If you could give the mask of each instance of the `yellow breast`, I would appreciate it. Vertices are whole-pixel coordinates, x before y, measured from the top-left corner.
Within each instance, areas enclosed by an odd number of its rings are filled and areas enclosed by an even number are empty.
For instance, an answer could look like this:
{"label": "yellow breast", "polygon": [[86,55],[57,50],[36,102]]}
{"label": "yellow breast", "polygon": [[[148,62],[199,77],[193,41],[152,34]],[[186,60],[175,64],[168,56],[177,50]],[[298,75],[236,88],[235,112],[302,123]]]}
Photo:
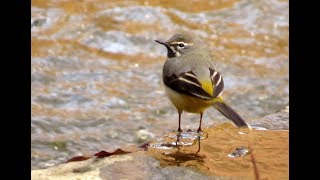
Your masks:
{"label": "yellow breast", "polygon": [[[212,105],[213,101],[214,100],[205,100],[195,97],[189,96],[184,94],[180,94],[173,90],[168,87],[165,87],[166,93],[169,99],[172,103],[177,109],[179,112],[185,111],[193,113],[203,113],[205,109],[206,109]],[[211,93],[212,91],[212,86],[211,88]]]}

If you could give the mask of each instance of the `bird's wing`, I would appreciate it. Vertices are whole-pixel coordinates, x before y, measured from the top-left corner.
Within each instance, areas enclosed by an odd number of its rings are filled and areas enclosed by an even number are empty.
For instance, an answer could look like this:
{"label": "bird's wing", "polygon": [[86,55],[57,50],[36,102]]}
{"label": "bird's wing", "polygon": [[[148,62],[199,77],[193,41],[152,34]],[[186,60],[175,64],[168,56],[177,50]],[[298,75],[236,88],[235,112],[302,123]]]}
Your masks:
{"label": "bird's wing", "polygon": [[208,93],[202,86],[197,77],[193,72],[194,71],[189,71],[177,75],[173,73],[172,75],[168,76],[164,76],[163,80],[166,86],[167,86],[176,91],[181,93],[199,98],[206,100],[210,100],[214,97]]}
{"label": "bird's wing", "polygon": [[223,92],[224,87],[224,83],[221,73],[217,71],[212,68],[209,68],[211,81],[212,81],[213,89],[213,97],[216,98],[220,96]]}

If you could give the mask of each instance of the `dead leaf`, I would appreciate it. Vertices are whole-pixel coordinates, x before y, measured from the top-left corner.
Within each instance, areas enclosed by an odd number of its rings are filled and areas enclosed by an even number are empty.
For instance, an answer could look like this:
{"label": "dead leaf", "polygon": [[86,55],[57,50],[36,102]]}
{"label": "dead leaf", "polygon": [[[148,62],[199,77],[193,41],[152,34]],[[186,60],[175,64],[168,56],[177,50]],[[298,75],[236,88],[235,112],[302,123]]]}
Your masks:
{"label": "dead leaf", "polygon": [[130,153],[130,152],[123,151],[122,149],[118,149],[113,152],[111,152],[101,151],[95,154],[94,156],[97,156],[98,158],[107,157],[113,155],[123,154]]}
{"label": "dead leaf", "polygon": [[71,162],[79,161],[83,161],[88,159],[91,157],[81,156],[78,156],[74,157],[66,161],[66,163]]}

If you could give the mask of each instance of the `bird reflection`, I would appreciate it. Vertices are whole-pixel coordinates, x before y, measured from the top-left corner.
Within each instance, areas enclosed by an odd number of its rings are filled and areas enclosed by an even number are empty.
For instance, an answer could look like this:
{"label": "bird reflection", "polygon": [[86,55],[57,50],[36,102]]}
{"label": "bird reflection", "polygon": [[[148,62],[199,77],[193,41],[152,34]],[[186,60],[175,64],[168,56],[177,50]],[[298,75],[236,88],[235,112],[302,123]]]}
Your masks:
{"label": "bird reflection", "polygon": [[178,144],[182,136],[181,135],[182,131],[178,131],[177,135],[176,144],[177,148],[179,148]]}
{"label": "bird reflection", "polygon": [[[176,146],[179,150],[181,148],[179,147],[184,145],[179,145],[178,144],[182,137],[181,134],[183,132],[178,132],[176,138],[177,136],[176,141]],[[201,148],[201,143],[200,145],[201,140],[201,136],[199,134],[197,137],[198,147],[198,149],[195,154],[199,153]]]}
{"label": "bird reflection", "polygon": [[[162,159],[169,165],[183,166],[186,162],[191,161],[195,161],[200,164],[204,164],[204,159],[207,157],[204,155],[200,155],[201,145],[200,143],[202,135],[201,137],[200,133],[194,140],[195,144],[188,146],[183,145],[183,142],[181,142],[185,134],[181,133],[183,132],[178,132],[176,135],[175,149],[176,148],[178,149],[174,152],[166,154],[162,154],[165,155],[167,157],[171,157],[169,158]],[[195,151],[195,148],[194,148],[197,143],[197,147]]]}
{"label": "bird reflection", "polygon": [[198,141],[198,152],[197,150],[196,154],[200,152],[201,145],[200,147],[200,145],[201,139],[199,135],[197,139]]}

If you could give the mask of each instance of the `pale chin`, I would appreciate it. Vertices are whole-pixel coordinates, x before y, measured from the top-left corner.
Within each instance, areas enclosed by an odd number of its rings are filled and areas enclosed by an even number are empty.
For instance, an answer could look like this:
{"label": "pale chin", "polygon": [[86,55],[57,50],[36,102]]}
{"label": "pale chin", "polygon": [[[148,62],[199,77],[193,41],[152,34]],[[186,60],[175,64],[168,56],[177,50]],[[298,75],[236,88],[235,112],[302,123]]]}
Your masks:
{"label": "pale chin", "polygon": [[178,57],[182,56],[181,55],[181,53],[179,52],[175,52],[175,56]]}

